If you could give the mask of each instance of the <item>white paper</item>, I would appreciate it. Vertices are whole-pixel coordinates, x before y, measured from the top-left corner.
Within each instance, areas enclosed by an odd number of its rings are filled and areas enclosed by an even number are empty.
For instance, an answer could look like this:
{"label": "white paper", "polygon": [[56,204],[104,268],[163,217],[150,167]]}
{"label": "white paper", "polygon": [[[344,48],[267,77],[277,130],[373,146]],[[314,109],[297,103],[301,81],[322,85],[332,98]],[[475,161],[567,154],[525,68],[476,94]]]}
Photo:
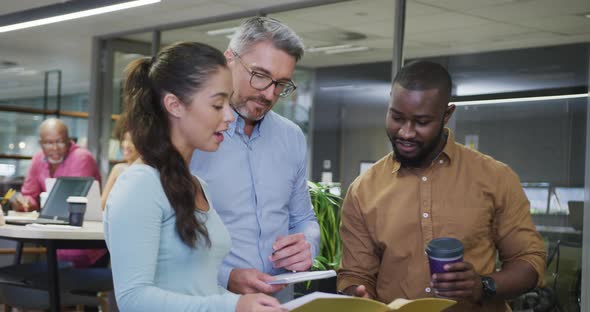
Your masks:
{"label": "white paper", "polygon": [[52,189],[56,182],[56,178],[46,178],[45,180],[46,192],[49,193],[50,193]]}
{"label": "white paper", "polygon": [[326,293],[322,292],[314,292],[295,299],[283,304],[282,307],[290,311],[295,309],[307,303],[320,298],[344,298],[348,297],[348,296],[337,294]]}
{"label": "white paper", "polygon": [[38,218],[39,218],[39,214],[37,211],[27,212],[18,212],[10,210],[9,209],[8,214],[5,218],[6,221],[13,221],[30,220],[34,220]]}
{"label": "white paper", "polygon": [[82,227],[76,226],[65,225],[45,224],[31,223],[33,224],[27,224],[26,227],[40,229],[55,230],[72,231],[72,230],[76,231],[82,229]]}
{"label": "white paper", "polygon": [[321,174],[321,182],[324,183],[332,183],[332,181],[333,175],[332,177],[332,172],[328,171],[323,171]]}
{"label": "white paper", "polygon": [[323,279],[332,277],[337,275],[334,270],[328,270],[326,271],[317,271],[301,272],[287,273],[283,274],[275,275],[275,280],[266,283],[270,284],[288,284],[295,283],[312,280]]}

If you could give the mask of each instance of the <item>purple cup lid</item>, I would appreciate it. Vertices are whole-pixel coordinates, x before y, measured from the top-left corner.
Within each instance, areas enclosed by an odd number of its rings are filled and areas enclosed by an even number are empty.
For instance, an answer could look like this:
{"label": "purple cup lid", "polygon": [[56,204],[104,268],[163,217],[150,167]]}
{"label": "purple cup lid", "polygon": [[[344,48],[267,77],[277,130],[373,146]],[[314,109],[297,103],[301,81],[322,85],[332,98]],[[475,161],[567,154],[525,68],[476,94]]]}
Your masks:
{"label": "purple cup lid", "polygon": [[426,252],[430,257],[441,258],[454,258],[462,256],[464,251],[464,248],[462,244],[458,239],[448,237],[444,237],[431,240],[428,244],[426,248]]}

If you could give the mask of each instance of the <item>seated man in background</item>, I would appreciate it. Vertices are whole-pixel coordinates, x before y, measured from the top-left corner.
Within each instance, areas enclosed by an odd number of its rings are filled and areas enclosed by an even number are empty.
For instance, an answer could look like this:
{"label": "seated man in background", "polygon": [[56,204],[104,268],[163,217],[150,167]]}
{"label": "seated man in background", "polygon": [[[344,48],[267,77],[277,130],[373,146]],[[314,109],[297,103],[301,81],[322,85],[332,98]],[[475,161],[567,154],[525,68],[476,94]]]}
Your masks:
{"label": "seated man in background", "polygon": [[[44,121],[39,127],[40,143],[42,150],[33,157],[29,171],[21,190],[23,196],[12,202],[12,209],[18,211],[40,210],[39,193],[46,191],[45,180],[49,178],[55,178],[65,176],[77,177],[82,176],[94,177],[100,184],[100,174],[95,160],[89,151],[80,147],[70,140],[67,126],[61,120],[52,118]],[[59,260],[72,262],[75,267],[85,267],[93,265],[106,254],[106,249],[89,250],[58,250],[57,255]]]}
{"label": "seated man in background", "polygon": [[52,118],[46,120],[40,125],[39,132],[40,137],[39,142],[43,150],[34,155],[28,174],[21,189],[22,197],[12,202],[12,209],[18,211],[31,211],[40,209],[39,197],[40,193],[46,191],[45,180],[48,178],[55,178],[65,176],[84,176],[93,177],[100,183],[100,174],[95,160],[89,151],[80,147],[70,139],[67,126],[61,120]]}
{"label": "seated man in background", "polygon": [[[488,156],[457,143],[446,125],[456,108],[449,104],[452,86],[450,75],[441,65],[430,62],[416,62],[405,66],[396,76],[386,119],[386,130],[394,151],[384,157],[353,182],[347,192],[342,211],[341,235],[343,243],[342,263],[338,275],[338,289],[347,294],[375,299],[387,303],[401,297],[411,299],[435,296],[446,297],[458,300],[458,304],[444,311],[511,311],[504,300],[519,295],[543,283],[545,256],[544,244],[531,219],[529,202],[520,184],[518,176],[506,165]],[[425,249],[431,239],[449,237],[460,240],[464,247],[464,261],[444,265],[445,272],[431,275]],[[496,271],[496,258],[501,262],[501,269]]]}

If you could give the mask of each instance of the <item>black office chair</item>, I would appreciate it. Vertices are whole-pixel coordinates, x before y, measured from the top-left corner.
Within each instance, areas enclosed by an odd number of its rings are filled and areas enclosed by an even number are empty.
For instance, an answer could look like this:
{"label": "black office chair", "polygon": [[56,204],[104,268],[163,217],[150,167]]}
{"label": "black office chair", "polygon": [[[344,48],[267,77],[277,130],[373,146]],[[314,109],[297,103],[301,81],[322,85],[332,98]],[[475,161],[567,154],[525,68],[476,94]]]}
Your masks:
{"label": "black office chair", "polygon": [[[48,309],[50,305],[47,274],[47,265],[43,263],[30,263],[28,264],[18,264],[0,268],[0,302],[8,306],[29,309]],[[66,263],[59,263],[60,296],[62,306],[78,306],[97,307],[102,303],[96,293],[111,291],[113,287],[111,270],[107,268],[89,268],[77,269]]]}
{"label": "black office chair", "polygon": [[581,299],[581,271],[577,270],[575,274],[576,276],[573,289],[569,293],[569,297],[573,299],[570,302],[569,309],[564,309],[563,302],[561,302],[558,295],[561,264],[561,257],[562,247],[582,248],[581,243],[575,243],[558,240],[553,244],[549,244],[546,266],[547,271],[554,265],[552,274],[553,280],[551,284],[541,288],[536,288],[518,298],[511,303],[514,311],[522,310],[538,312],[579,312]]}

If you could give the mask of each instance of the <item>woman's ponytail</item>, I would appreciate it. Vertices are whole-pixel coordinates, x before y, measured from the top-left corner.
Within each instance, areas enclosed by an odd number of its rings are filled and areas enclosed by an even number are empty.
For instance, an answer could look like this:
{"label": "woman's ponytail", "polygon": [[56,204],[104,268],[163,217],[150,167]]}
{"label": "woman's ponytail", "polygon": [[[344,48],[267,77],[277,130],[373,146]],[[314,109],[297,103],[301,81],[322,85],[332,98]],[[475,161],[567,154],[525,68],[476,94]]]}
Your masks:
{"label": "woman's ponytail", "polygon": [[169,117],[161,102],[164,93],[174,94],[184,103],[189,103],[193,94],[200,90],[211,74],[223,67],[227,66],[225,58],[219,50],[205,44],[190,42],[179,42],[164,49],[154,58],[143,58],[131,62],[126,69],[126,78],[124,86],[124,99],[126,110],[123,129],[131,133],[133,142],[144,163],[157,169],[160,174],[160,179],[165,193],[176,214],[176,230],[182,241],[190,247],[195,247],[201,236],[205,241],[206,245],[210,245],[210,239],[206,227],[195,215],[195,199],[198,189],[187,165],[179,152],[171,142]]}

